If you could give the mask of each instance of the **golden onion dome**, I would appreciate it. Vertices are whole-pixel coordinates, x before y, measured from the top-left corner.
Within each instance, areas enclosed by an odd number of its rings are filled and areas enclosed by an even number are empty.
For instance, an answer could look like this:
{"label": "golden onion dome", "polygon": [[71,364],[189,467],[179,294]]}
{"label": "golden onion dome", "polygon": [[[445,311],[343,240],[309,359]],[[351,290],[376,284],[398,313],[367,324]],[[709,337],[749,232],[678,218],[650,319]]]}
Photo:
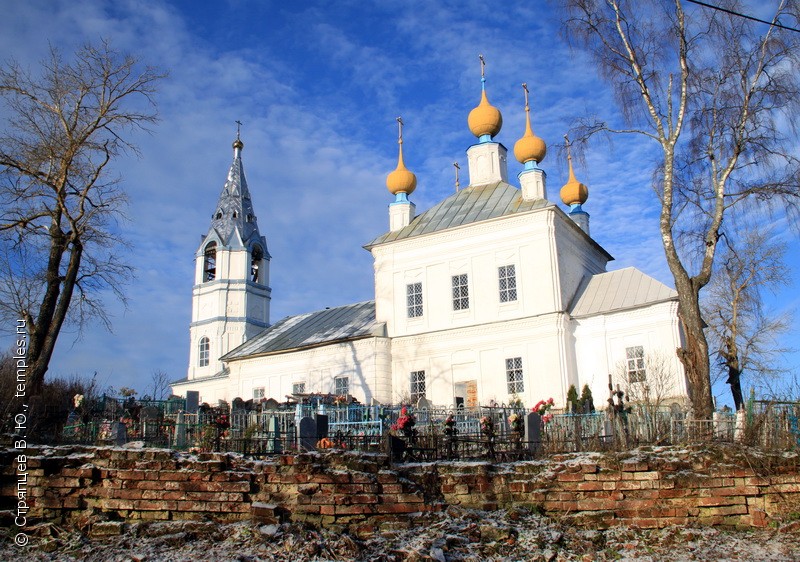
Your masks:
{"label": "golden onion dome", "polygon": [[527,84],[522,84],[525,94],[526,129],[522,138],[517,141],[514,146],[514,154],[517,160],[523,164],[530,161],[534,161],[538,163],[542,162],[546,154],[546,145],[543,139],[533,134],[530,123],[530,110],[528,102],[528,95]]}
{"label": "golden onion dome", "polygon": [[239,149],[239,150],[243,149],[244,144],[243,143],[238,137],[233,143],[232,146],[235,149]]}
{"label": "golden onion dome", "polygon": [[399,146],[398,163],[396,169],[387,175],[386,184],[388,191],[394,195],[402,192],[409,196],[415,190],[417,181],[414,173],[407,169],[404,163],[402,147],[403,142],[402,137],[402,120],[399,116],[397,119],[399,128],[398,144]]}
{"label": "golden onion dome", "polygon": [[581,205],[585,203],[588,198],[588,189],[586,185],[578,181],[575,176],[573,170],[571,154],[569,142],[567,142],[567,150],[569,173],[568,181],[561,189],[560,194],[562,201],[565,205],[571,206],[577,204]]}
{"label": "golden onion dome", "polygon": [[492,137],[496,136],[499,132],[502,126],[502,116],[499,110],[489,103],[484,88],[481,95],[481,100],[478,106],[473,109],[469,114],[468,119],[468,125],[472,133],[479,138],[485,135]]}

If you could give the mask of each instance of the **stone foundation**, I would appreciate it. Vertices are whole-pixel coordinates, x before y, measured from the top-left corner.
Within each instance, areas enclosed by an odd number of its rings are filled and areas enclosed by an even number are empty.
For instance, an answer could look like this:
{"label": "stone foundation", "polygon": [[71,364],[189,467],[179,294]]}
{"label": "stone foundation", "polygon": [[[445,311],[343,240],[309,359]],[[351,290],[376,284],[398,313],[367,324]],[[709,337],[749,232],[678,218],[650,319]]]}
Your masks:
{"label": "stone foundation", "polygon": [[[267,524],[290,520],[346,528],[361,535],[455,505],[486,510],[526,507],[550,515],[568,518],[576,524],[600,528],[620,524],[651,528],[692,523],[759,527],[800,514],[799,454],[768,454],[752,450],[655,448],[620,454],[583,453],[515,463],[451,462],[391,465],[384,455],[337,452],[285,455],[264,461],[248,460],[233,454],[206,453],[195,456],[168,450],[74,447],[29,447],[26,451],[28,521],[43,520],[82,522],[149,520],[173,520],[254,521]],[[17,512],[18,451],[2,451],[2,509]]]}

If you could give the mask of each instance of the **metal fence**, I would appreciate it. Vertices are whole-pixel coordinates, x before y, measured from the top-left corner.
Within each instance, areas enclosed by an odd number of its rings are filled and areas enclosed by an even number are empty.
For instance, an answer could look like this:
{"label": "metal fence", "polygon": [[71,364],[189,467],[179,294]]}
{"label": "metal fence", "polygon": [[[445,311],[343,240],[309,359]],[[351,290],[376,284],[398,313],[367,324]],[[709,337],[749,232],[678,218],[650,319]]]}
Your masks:
{"label": "metal fence", "polygon": [[[104,406],[103,416],[112,411],[119,416],[113,421],[107,418],[67,424],[63,434],[63,442],[94,444],[120,444],[141,440],[146,446],[169,447],[182,450],[233,451],[252,456],[263,456],[307,448],[300,440],[300,421],[304,418],[327,417],[327,430],[314,437],[312,446],[388,451],[391,447],[390,435],[403,439],[411,458],[526,458],[524,451],[563,452],[618,450],[653,444],[681,444],[713,442],[738,442],[773,449],[800,449],[799,406],[796,402],[779,404],[750,404],[749,410],[738,413],[716,413],[713,420],[693,420],[683,412],[670,409],[660,410],[633,407],[619,413],[603,412],[581,414],[555,413],[542,427],[535,443],[526,441],[512,426],[509,416],[528,413],[513,407],[448,408],[408,409],[415,421],[411,427],[401,432],[395,425],[401,415],[401,407],[351,405],[323,406],[296,405],[287,409],[224,412],[215,410],[192,414],[175,411],[173,404],[147,405],[139,409],[139,419],[132,418],[127,408],[120,413],[117,406]],[[490,419],[493,430],[490,438],[481,427],[481,419]],[[316,443],[323,435],[328,441]],[[444,425],[449,417],[452,424]]]}

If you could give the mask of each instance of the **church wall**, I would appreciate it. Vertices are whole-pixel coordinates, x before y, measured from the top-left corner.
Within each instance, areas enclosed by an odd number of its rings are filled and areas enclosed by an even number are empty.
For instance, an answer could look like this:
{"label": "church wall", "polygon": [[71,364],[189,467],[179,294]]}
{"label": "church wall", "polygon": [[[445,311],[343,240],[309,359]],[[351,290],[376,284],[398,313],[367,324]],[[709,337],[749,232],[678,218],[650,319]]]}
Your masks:
{"label": "church wall", "polygon": [[179,395],[185,396],[186,390],[193,390],[199,392],[200,403],[207,403],[212,406],[216,406],[220,400],[226,401],[230,403],[228,389],[230,384],[228,377],[215,377],[208,380],[198,379],[192,381],[190,386],[176,385],[172,384],[173,392]]}
{"label": "church wall", "polygon": [[563,365],[560,356],[561,343],[558,326],[561,322],[559,313],[538,317],[396,338],[392,342],[393,358],[392,362],[394,391],[393,401],[407,400],[410,392],[410,375],[412,371],[425,370],[426,399],[439,406],[453,406],[459,393],[468,407],[469,384],[475,385],[477,404],[487,405],[491,402],[507,403],[515,396],[508,392],[506,359],[518,357],[522,359],[524,390],[516,394],[529,407],[539,400],[553,397],[556,402],[563,403],[565,396]]}
{"label": "church wall", "polygon": [[626,360],[626,347],[642,346],[649,367],[657,367],[663,374],[648,372],[648,381],[651,386],[658,387],[662,397],[675,397],[675,401],[684,401],[688,391],[682,366],[675,353],[676,348],[680,346],[680,340],[677,317],[677,303],[672,301],[641,308],[575,320],[576,355],[578,365],[580,392],[582,385],[588,384],[592,390],[596,407],[604,407],[608,396],[609,374],[615,384],[626,390],[627,384],[623,370]]}
{"label": "church wall", "polygon": [[349,382],[349,393],[363,403],[369,404],[373,401],[388,402],[391,343],[387,338],[368,338],[349,342],[333,344],[312,349],[252,358],[229,362],[230,374],[229,399],[240,397],[246,400],[252,398],[254,389],[263,388],[265,397],[283,401],[293,390],[293,384],[304,383],[306,392],[336,393],[335,377],[347,377]]}
{"label": "church wall", "polygon": [[609,258],[593,245],[587,242],[585,234],[563,213],[553,213],[553,239],[554,248],[551,255],[558,257],[553,263],[554,270],[557,267],[558,279],[556,286],[560,287],[559,298],[562,310],[566,310],[574,298],[583,280],[588,276],[605,272]]}
{"label": "church wall", "polygon": [[[479,223],[400,241],[372,249],[375,257],[376,311],[378,321],[386,321],[388,336],[395,337],[508,320],[549,313],[562,308],[557,284],[558,280],[556,246],[552,243],[554,207],[538,211]],[[514,264],[516,272],[517,297],[515,301],[500,303],[497,267]],[[469,306],[468,310],[453,310],[452,275],[468,274]],[[406,285],[418,282],[422,284],[423,302],[423,316],[415,318],[408,318]]]}

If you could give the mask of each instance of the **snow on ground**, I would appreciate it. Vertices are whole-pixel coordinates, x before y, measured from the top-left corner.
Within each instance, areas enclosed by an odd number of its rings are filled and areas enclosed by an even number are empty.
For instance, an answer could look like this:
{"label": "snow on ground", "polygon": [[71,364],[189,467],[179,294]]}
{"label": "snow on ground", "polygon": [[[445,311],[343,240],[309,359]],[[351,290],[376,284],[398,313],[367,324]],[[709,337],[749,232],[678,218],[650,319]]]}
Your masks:
{"label": "snow on ground", "polygon": [[235,561],[239,562],[335,560],[370,561],[503,561],[694,560],[800,561],[800,522],[768,529],[726,530],[704,527],[674,527],[658,530],[640,530],[628,527],[617,527],[607,530],[593,530],[577,528],[523,509],[487,512],[450,507],[443,513],[422,516],[410,523],[389,523],[373,538],[359,539],[337,529],[317,529],[299,524],[268,525],[258,526],[248,523],[222,525],[209,522],[167,522],[124,525],[117,522],[102,523],[94,529],[125,529],[122,534],[104,538],[88,538],[76,530],[47,523],[31,530],[31,546],[23,550],[6,541],[0,544],[0,561],[166,562]]}

